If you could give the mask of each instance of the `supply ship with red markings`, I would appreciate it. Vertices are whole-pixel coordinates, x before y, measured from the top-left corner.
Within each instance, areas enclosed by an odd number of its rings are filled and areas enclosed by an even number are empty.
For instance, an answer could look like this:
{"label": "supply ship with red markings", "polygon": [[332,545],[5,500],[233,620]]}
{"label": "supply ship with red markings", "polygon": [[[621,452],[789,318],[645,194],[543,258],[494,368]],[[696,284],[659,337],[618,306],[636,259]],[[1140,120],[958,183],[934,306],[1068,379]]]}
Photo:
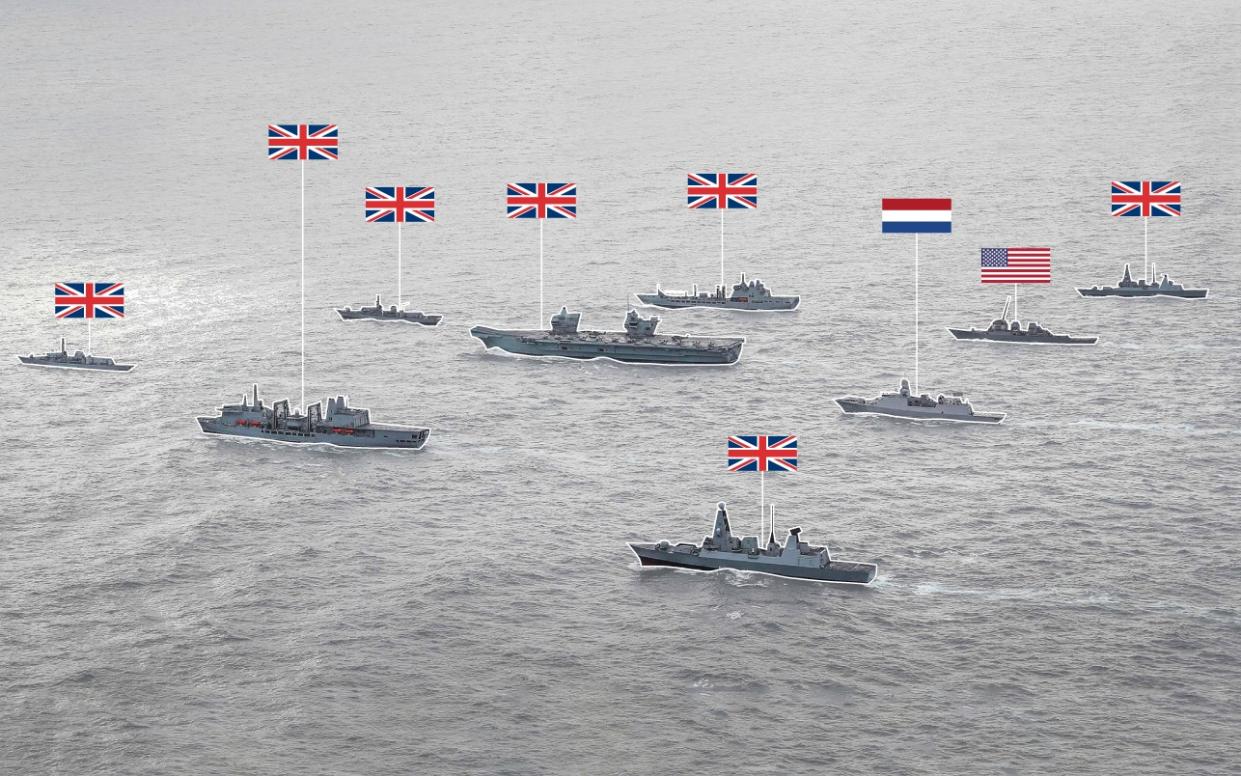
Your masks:
{"label": "supply ship with red markings", "polygon": [[345,447],[402,449],[421,449],[429,436],[429,428],[372,423],[368,409],[349,407],[345,396],[328,398],[326,414],[318,402],[310,405],[304,414],[290,412],[288,399],[278,401],[269,407],[264,405],[254,385],[252,402],[244,394],[241,403],[225,405],[219,408],[219,417],[197,417],[201,430],[206,433],[290,443],[328,444]]}

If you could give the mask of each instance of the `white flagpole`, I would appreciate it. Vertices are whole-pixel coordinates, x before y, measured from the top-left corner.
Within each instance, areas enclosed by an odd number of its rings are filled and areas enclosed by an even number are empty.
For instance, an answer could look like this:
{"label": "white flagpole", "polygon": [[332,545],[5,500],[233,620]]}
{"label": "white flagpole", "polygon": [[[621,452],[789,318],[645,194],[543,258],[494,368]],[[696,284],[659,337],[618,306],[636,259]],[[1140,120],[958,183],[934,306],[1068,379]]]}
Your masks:
{"label": "white flagpole", "polygon": [[91,324],[92,320],[89,316],[87,319],[88,329],[88,346],[86,351],[87,355],[93,355],[91,332]]}
{"label": "white flagpole", "polygon": [[1144,228],[1144,277],[1149,284],[1150,278],[1148,268],[1148,224],[1149,218],[1144,216],[1143,218]]}
{"label": "white flagpole", "polygon": [[918,238],[918,234],[915,233],[915,331],[914,339],[915,341],[915,370],[914,391],[915,395],[919,389],[919,293],[918,289],[919,285]]}
{"label": "white flagpole", "polygon": [[759,545],[760,549],[765,544],[761,542],[761,536],[764,530],[765,522],[765,471],[760,468],[760,516]]}
{"label": "white flagpole", "polygon": [[[398,219],[397,225],[398,245],[398,270],[397,279],[398,291],[397,302],[398,310],[401,306],[402,286],[402,256],[401,233],[401,223]],[[400,218],[399,213],[397,218]]]}
{"label": "white flagpole", "polygon": [[300,341],[301,355],[300,359],[301,379],[301,405],[303,413],[305,413],[305,306],[304,298],[305,294],[305,195],[304,191],[305,177],[305,162],[304,158],[301,162],[301,214],[300,221],[301,241],[300,264]]}
{"label": "white flagpole", "polygon": [[539,218],[539,319],[537,329],[541,329],[544,324],[544,286],[543,229],[544,219]]}
{"label": "white flagpole", "polygon": [[720,207],[720,244],[721,286],[726,286],[724,251],[724,207]]}
{"label": "white flagpole", "polygon": [[1018,285],[1014,282],[1013,305],[1013,320],[1018,320],[1017,303],[1017,295]]}

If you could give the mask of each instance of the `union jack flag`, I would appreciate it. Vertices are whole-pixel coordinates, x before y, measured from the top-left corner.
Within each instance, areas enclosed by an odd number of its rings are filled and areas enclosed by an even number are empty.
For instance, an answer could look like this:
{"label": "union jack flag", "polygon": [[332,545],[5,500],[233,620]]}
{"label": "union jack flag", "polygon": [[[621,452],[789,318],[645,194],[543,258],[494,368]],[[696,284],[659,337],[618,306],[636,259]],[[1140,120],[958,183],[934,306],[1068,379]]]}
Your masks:
{"label": "union jack flag", "polygon": [[338,156],[339,137],[337,124],[269,124],[267,130],[269,159],[326,160],[336,160]]}
{"label": "union jack flag", "polygon": [[728,470],[735,472],[797,471],[797,437],[776,435],[740,435],[728,437]]}
{"label": "union jack flag", "polygon": [[690,173],[687,177],[687,200],[689,209],[753,209],[757,207],[758,188],[756,173]]}
{"label": "union jack flag", "polygon": [[577,215],[577,192],[575,183],[537,182],[539,183],[507,183],[507,217],[511,219],[533,219],[564,218],[575,219]]}
{"label": "union jack flag", "polygon": [[124,283],[104,282],[60,282],[54,284],[54,309],[56,318],[65,319],[124,318]]}
{"label": "union jack flag", "polygon": [[1111,181],[1111,216],[1146,217],[1179,217],[1181,213],[1181,181]]}
{"label": "union jack flag", "polygon": [[434,187],[402,186],[390,187],[366,187],[365,192],[365,217],[367,222],[435,222],[435,194]]}

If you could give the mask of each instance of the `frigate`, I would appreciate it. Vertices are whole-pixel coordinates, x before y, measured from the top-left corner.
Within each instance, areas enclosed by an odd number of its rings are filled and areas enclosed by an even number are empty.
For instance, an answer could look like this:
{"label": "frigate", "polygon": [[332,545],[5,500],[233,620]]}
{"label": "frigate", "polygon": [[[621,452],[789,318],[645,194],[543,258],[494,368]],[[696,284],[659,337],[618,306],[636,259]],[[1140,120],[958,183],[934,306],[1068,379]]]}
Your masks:
{"label": "frigate", "polygon": [[918,420],[940,420],[960,422],[999,423],[1007,416],[1003,413],[977,413],[961,393],[951,392],[933,398],[925,393],[918,396],[911,395],[908,380],[902,379],[899,392],[886,392],[875,398],[870,399],[852,396],[835,399],[844,413],[871,413]]}
{"label": "frigate", "polygon": [[345,397],[328,398],[326,415],[318,402],[310,405],[306,413],[291,412],[287,398],[265,407],[254,385],[252,402],[244,394],[240,403],[219,407],[219,417],[197,417],[202,432],[290,443],[328,444],[345,447],[419,449],[425,445],[430,430],[425,428],[372,423],[368,409],[349,407]]}
{"label": "frigate", "polygon": [[645,304],[672,309],[697,307],[759,311],[791,311],[799,306],[800,296],[774,296],[759,278],[748,282],[743,272],[740,282],[733,285],[731,291],[723,284],[716,286],[713,293],[699,292],[695,284],[691,292],[675,291],[664,291],[658,287],[654,293],[637,293],[637,298]]}
{"label": "frigate", "polygon": [[17,356],[22,364],[37,366],[119,372],[127,372],[133,369],[135,365],[116,363],[113,358],[89,355],[79,350],[70,355],[66,349],[65,338],[61,337],[60,350],[48,352],[42,355],[31,354],[27,356]]}
{"label": "frigate", "polygon": [[354,320],[365,319],[385,321],[398,321],[433,326],[437,325],[442,319],[442,315],[436,314],[428,314],[418,311],[412,311],[392,305],[385,309],[381,304],[380,296],[376,295],[374,306],[362,306],[355,310],[351,307],[337,308],[336,311],[342,320]]}
{"label": "frigate", "polygon": [[551,330],[506,330],[477,325],[470,329],[471,335],[481,340],[487,348],[498,348],[515,354],[586,359],[604,358],[629,363],[687,365],[718,365],[735,363],[740,356],[745,339],[741,337],[711,337],[688,335],[664,335],[655,333],[660,320],[656,317],[644,318],[631,308],[626,315],[623,331],[579,331],[580,313],[570,313],[564,307],[551,318]]}
{"label": "frigate", "polygon": [[1020,322],[1016,320],[1009,321],[1007,317],[1010,300],[1006,299],[1005,306],[1000,318],[993,320],[988,328],[981,330],[973,328],[965,329],[948,327],[948,331],[958,340],[992,341],[997,342],[1029,344],[1077,344],[1088,345],[1097,343],[1097,336],[1074,336],[1054,333],[1035,322],[1028,322],[1026,328],[1022,329]]}
{"label": "frigate", "polygon": [[725,503],[719,501],[712,534],[704,538],[700,544],[661,542],[651,543],[628,543],[642,566],[665,566],[701,571],[715,571],[721,569],[734,569],[816,581],[868,584],[875,578],[877,568],[875,564],[834,559],[826,546],[813,546],[800,540],[801,528],[790,528],[783,546],[776,541],[773,527],[764,546],[760,546],[758,536],[737,537],[732,534]]}
{"label": "frigate", "polygon": [[1131,276],[1130,266],[1126,262],[1123,276],[1117,286],[1093,286],[1089,288],[1077,288],[1078,293],[1084,297],[1103,297],[1107,296],[1130,297],[1143,297],[1166,296],[1189,299],[1204,298],[1208,296],[1208,289],[1187,289],[1182,284],[1171,281],[1165,272],[1158,283],[1151,282],[1144,278],[1134,282]]}

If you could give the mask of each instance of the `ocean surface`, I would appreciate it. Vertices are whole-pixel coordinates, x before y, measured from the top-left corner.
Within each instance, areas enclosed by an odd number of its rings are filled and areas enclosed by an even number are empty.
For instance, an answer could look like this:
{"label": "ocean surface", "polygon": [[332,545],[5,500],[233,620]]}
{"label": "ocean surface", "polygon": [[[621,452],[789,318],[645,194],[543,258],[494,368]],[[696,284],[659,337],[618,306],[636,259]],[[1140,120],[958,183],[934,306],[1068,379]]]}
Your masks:
{"label": "ocean surface", "polygon": [[[0,457],[0,774],[817,774],[845,769],[902,774],[1237,774],[1241,698],[1241,304],[1240,3],[908,2],[37,3],[5,2],[0,57],[4,150],[0,199],[4,445]],[[628,293],[718,281],[718,214],[685,209],[686,171],[756,171],[760,207],[725,215],[725,267],[804,298],[796,314],[666,311],[661,331],[747,336],[736,368],[690,369],[526,360],[486,353],[466,332],[471,323],[533,327],[538,319],[538,224],[504,219],[505,181],[577,181],[580,218],[545,224],[546,315],[568,304],[589,328],[619,328]],[[417,454],[242,443],[200,435],[194,420],[258,384],[265,399],[299,398],[299,163],[265,160],[266,123],[339,123],[341,159],[305,165],[306,399],[346,394],[382,421],[432,426],[431,444]],[[879,563],[879,580],[866,590],[728,572],[640,571],[626,541],[700,539],[722,499],[739,529],[758,530],[759,480],[724,471],[725,436],[737,433],[799,434],[800,472],[765,478],[780,534],[792,524],[842,558]],[[914,365],[913,237],[879,233],[882,196],[952,196],[954,233],[919,240],[920,387],[967,392],[976,409],[1009,413],[1001,427],[925,424],[840,414],[833,398],[892,390]],[[980,246],[1053,245],[1054,284],[1020,290],[1020,314],[1059,332],[1099,335],[1096,348],[1022,348],[953,341],[945,326],[986,326],[1010,289],[978,285]],[[1073,287],[1116,282],[1126,262],[1143,265],[1142,220],[1109,218],[1110,179],[1182,179],[1185,216],[1149,223],[1149,259],[1180,282],[1211,288],[1207,301],[1082,299]],[[439,328],[340,322],[331,308],[396,295],[396,227],[362,220],[364,185],[435,185],[438,222],[403,226],[404,295],[413,307],[446,316]],[[52,319],[53,281],[124,280],[127,318],[93,324],[93,350],[139,363],[129,376],[21,368],[11,354],[85,345],[85,324]]]}

